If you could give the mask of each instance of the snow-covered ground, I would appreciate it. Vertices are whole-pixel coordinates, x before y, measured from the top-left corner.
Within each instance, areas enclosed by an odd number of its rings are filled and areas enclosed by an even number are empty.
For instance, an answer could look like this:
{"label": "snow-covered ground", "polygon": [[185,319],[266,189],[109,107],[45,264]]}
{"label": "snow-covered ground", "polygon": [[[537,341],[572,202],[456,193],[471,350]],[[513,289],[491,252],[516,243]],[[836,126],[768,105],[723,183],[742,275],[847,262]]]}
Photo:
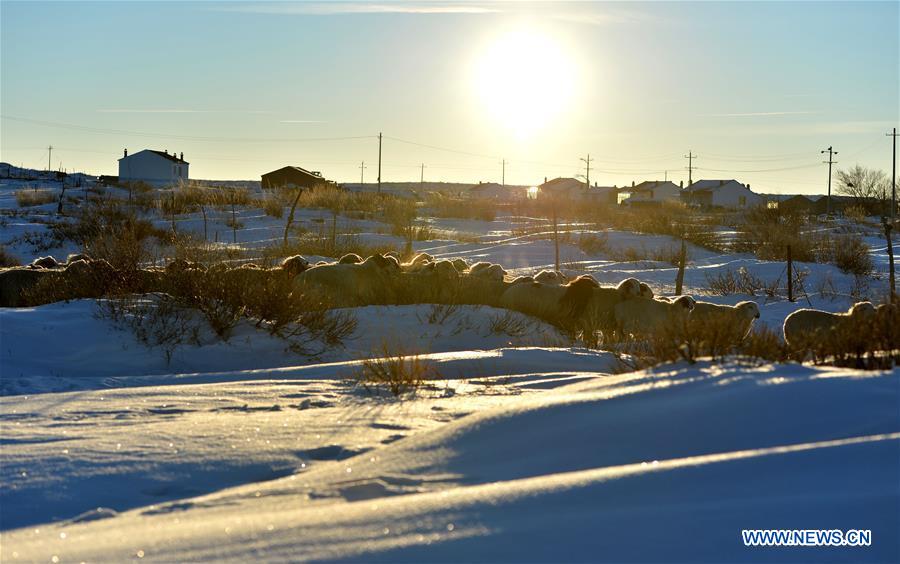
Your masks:
{"label": "snow-covered ground", "polygon": [[[79,300],[0,312],[0,561],[296,561],[301,560],[420,561],[819,561],[900,562],[900,370],[878,372],[732,361],[666,365],[634,373],[613,353],[576,348],[553,327],[521,315],[488,307],[409,306],[352,308],[359,325],[341,347],[326,347],[313,356],[291,352],[285,342],[246,322],[224,343],[202,328],[198,344],[149,349],[101,314],[97,300]],[[832,265],[797,263],[809,275],[797,302],[761,295],[709,295],[710,278],[741,269],[766,282],[785,279],[785,263],[760,260],[749,254],[721,253],[690,245],[684,291],[721,304],[753,299],[761,306],[760,323],[776,329],[798,307],[844,311],[865,288]],[[501,263],[516,276],[554,267],[555,247],[538,220],[502,215],[493,221],[424,218],[436,237],[413,246],[438,257]],[[652,258],[681,244],[668,236],[576,226],[605,240],[604,250],[590,255],[572,243],[561,244],[560,259],[568,275],[589,273],[605,284],[636,276],[660,294],[674,293],[675,266]],[[57,212],[55,203],[19,209],[14,191],[37,186],[59,191],[59,182],[2,179],[0,183],[0,244],[23,262],[48,253],[60,259],[78,250],[71,242],[49,249],[39,248]],[[741,529],[872,529],[872,547],[750,549],[741,543]],[[236,237],[226,223],[231,210],[209,212],[208,238],[254,253],[281,240],[284,222],[256,208],[239,208]],[[386,352],[418,356],[430,375],[424,386],[398,398],[360,380],[365,360]],[[368,244],[403,246],[385,223],[341,215],[338,229]],[[877,271],[867,290],[874,298],[885,290],[886,243],[869,228],[865,237]],[[331,226],[327,210],[297,210],[296,223],[311,232]],[[176,217],[177,229],[203,233],[200,213]],[[83,189],[68,189],[75,207]],[[168,229],[170,219],[154,217],[157,226]]]}

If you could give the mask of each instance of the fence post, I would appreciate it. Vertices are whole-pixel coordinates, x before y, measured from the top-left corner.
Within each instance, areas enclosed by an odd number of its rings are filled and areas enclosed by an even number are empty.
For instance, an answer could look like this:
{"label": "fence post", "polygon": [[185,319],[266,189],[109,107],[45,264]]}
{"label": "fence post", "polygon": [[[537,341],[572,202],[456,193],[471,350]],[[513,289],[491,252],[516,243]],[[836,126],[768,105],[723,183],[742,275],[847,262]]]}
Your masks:
{"label": "fence post", "polygon": [[175,220],[175,195],[174,190],[173,188],[172,195],[172,202],[171,217],[171,221],[172,229],[173,233],[177,233],[176,225]]}
{"label": "fence post", "polygon": [[235,245],[237,241],[236,238],[236,219],[235,204],[233,198],[231,203],[232,215],[232,222],[233,238],[233,242]]}
{"label": "fence post", "polygon": [[891,236],[892,225],[885,217],[884,222],[884,228],[887,246],[887,250],[889,258],[889,277],[890,287],[889,302],[894,305],[895,301],[896,290],[895,281],[895,270],[894,259]]}
{"label": "fence post", "polygon": [[792,260],[791,245],[787,245],[787,280],[788,298],[790,302],[794,302],[793,287],[793,275]]}
{"label": "fence post", "polygon": [[555,269],[558,273],[560,271],[559,248],[559,238],[558,221],[557,214],[556,203],[554,200],[552,211],[552,215],[554,231],[555,255]]}
{"label": "fence post", "polygon": [[675,295],[682,295],[683,283],[686,260],[686,246],[685,239],[682,237],[679,259],[679,266],[676,278],[676,284]]}

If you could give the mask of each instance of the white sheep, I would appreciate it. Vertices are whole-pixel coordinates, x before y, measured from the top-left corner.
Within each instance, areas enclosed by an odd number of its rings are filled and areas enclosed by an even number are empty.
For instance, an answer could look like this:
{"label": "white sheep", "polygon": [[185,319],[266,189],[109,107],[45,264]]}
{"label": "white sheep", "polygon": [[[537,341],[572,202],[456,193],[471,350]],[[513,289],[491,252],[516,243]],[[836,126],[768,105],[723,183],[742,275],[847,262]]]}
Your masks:
{"label": "white sheep", "polygon": [[484,262],[479,262],[469,268],[469,276],[484,278],[497,281],[503,281],[507,273],[501,265]]}
{"label": "white sheep", "polygon": [[458,272],[462,273],[468,270],[469,266],[465,259],[461,258],[455,258],[451,261],[454,266]]}
{"label": "white sheep", "polygon": [[568,282],[568,277],[560,271],[542,270],[534,276],[534,281],[545,284],[560,285],[564,284]]}
{"label": "white sheep", "polygon": [[813,339],[824,340],[851,330],[853,325],[874,318],[876,314],[876,308],[869,302],[860,302],[855,304],[845,313],[833,313],[812,309],[800,309],[787,316],[783,325],[784,340],[790,347],[806,343],[811,343]]}
{"label": "white sheep", "polygon": [[281,270],[285,272],[290,276],[293,277],[310,268],[310,265],[307,259],[300,255],[294,255],[283,260],[280,265]]}
{"label": "white sheep", "polygon": [[617,304],[614,309],[615,322],[618,330],[625,334],[630,334],[638,337],[658,335],[667,329],[678,330],[683,327],[693,307],[694,300],[688,296],[682,296],[670,302],[666,301],[649,299],[636,299],[624,300]]}
{"label": "white sheep", "polygon": [[312,290],[319,293],[334,307],[345,307],[385,303],[387,299],[393,295],[400,272],[399,262],[393,257],[382,255],[372,255],[359,264],[345,264],[333,263],[313,267],[303,272],[294,279],[294,285],[303,290]]}
{"label": "white sheep", "polygon": [[363,259],[358,254],[354,253],[349,253],[342,256],[338,261],[339,264],[357,264],[361,263]]}
{"label": "white sheep", "polygon": [[691,311],[688,322],[688,326],[695,329],[699,329],[703,326],[713,327],[717,330],[733,331],[733,341],[741,341],[748,335],[755,320],[760,318],[759,306],[754,301],[743,301],[733,306],[697,301]]}

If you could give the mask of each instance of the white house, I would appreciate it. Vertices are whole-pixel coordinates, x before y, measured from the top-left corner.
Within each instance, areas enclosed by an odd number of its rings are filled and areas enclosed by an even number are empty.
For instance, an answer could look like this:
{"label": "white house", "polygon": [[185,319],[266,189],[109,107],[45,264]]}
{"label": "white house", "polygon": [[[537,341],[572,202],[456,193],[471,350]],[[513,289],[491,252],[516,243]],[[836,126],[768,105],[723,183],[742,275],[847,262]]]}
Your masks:
{"label": "white house", "polygon": [[119,166],[119,182],[134,182],[139,181],[159,185],[175,184],[181,181],[187,181],[189,177],[188,171],[189,163],[183,159],[183,153],[177,156],[174,152],[170,155],[167,151],[159,151],[146,149],[130,155],[126,149],[123,157],[118,160]]}
{"label": "white house", "polygon": [[680,202],[682,195],[682,189],[677,185],[670,181],[645,181],[626,190],[628,196],[623,199],[621,203],[626,205],[643,204],[661,204],[664,202]]}
{"label": "white house", "polygon": [[700,180],[692,184],[685,189],[683,199],[689,203],[706,207],[718,207],[738,209],[742,209],[766,204],[766,199],[762,196],[751,191],[749,185],[745,185],[733,179],[728,180]]}

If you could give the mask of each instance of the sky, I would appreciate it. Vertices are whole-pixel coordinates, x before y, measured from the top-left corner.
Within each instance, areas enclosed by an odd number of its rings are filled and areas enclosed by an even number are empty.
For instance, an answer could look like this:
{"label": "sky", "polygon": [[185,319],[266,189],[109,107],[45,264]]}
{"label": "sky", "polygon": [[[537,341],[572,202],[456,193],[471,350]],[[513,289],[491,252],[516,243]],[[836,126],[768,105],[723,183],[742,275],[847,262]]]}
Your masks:
{"label": "sky", "polygon": [[623,186],[635,181],[667,179],[688,184],[687,153],[695,154],[693,180],[738,178],[760,193],[822,193],[826,190],[828,168],[820,151],[833,145],[837,169],[858,164],[891,172],[891,138],[884,135],[900,122],[900,4],[896,2],[640,2],[592,3],[444,2],[2,2],[0,6],[0,160],[32,168],[58,168],[113,175],[124,149],[134,152],[145,148],[183,152],[193,179],[258,179],[262,173],[290,164],[317,171],[339,182],[376,181],[379,136],[382,132],[382,181],[501,182],[531,185],[559,176],[584,175],[589,154],[591,184]]}

